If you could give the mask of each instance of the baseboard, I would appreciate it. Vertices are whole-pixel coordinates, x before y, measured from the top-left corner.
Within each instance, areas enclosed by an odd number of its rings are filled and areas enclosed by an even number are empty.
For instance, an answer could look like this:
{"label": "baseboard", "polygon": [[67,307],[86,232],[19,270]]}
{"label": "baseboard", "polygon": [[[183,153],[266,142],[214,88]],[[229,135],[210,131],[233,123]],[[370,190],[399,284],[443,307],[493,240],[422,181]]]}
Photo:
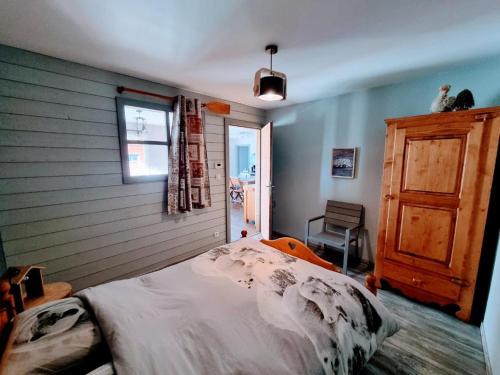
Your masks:
{"label": "baseboard", "polygon": [[480,326],[480,331],[482,343],[484,358],[485,358],[486,370],[486,375],[493,375],[492,369],[489,357],[489,355],[486,338],[485,339],[484,325],[483,321]]}
{"label": "baseboard", "polygon": [[304,242],[304,240],[300,238],[294,236],[288,235],[278,231],[274,231],[273,229],[272,233],[272,237],[275,238],[286,237],[290,237],[298,240],[302,242]]}

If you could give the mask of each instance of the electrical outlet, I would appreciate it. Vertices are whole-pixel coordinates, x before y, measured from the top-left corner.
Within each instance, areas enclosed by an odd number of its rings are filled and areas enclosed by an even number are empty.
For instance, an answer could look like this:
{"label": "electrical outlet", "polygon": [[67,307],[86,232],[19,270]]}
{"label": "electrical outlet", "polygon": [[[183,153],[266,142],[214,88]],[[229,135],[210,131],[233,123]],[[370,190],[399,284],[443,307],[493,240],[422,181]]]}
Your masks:
{"label": "electrical outlet", "polygon": [[217,231],[213,233],[214,238],[218,238],[220,234],[221,233]]}

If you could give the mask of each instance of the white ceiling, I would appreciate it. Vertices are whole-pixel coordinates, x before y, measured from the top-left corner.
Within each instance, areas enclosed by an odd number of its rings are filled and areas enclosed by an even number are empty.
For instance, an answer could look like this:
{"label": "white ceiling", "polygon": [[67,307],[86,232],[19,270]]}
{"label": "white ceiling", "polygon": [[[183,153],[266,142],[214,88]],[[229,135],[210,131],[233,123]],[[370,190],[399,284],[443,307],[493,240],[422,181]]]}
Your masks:
{"label": "white ceiling", "polygon": [[[443,65],[500,53],[500,0],[214,0],[1,0],[0,5],[0,43],[14,46],[126,74],[172,85],[201,93],[258,107],[268,108],[316,99],[360,88],[393,82]],[[280,50],[274,61],[274,69],[287,73],[289,81],[288,101],[268,103],[255,99],[252,94],[252,80],[256,69],[269,65],[264,46],[270,42],[278,43]]]}

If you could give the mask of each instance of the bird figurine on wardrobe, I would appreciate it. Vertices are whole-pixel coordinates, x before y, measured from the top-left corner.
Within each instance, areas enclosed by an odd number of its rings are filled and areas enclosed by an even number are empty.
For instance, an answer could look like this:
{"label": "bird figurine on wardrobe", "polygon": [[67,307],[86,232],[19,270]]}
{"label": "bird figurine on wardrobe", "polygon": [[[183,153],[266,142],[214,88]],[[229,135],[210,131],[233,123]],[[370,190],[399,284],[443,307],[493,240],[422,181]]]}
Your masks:
{"label": "bird figurine on wardrobe", "polygon": [[467,110],[471,108],[475,105],[475,103],[472,92],[470,90],[466,89],[460,92],[455,99],[451,109],[454,111],[463,110]]}
{"label": "bird figurine on wardrobe", "polygon": [[443,84],[445,85],[440,86],[438,96],[434,100],[431,105],[430,109],[432,113],[435,113],[449,111],[455,100],[454,96],[448,97],[448,93],[451,87],[452,86],[448,84]]}
{"label": "bird figurine on wardrobe", "polygon": [[447,95],[451,87],[449,84],[445,84],[440,86],[438,96],[434,100],[431,105],[430,109],[432,113],[446,112],[453,111],[467,110],[473,107],[475,103],[472,92],[467,89],[462,90],[456,97]]}

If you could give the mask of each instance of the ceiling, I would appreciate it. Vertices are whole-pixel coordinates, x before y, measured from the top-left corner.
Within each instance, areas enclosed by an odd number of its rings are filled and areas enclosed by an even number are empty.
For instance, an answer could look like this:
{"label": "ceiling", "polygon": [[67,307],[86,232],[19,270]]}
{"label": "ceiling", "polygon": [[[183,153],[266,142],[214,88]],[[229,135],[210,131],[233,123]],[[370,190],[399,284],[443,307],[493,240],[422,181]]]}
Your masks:
{"label": "ceiling", "polygon": [[[261,108],[269,108],[317,99],[361,88],[390,83],[449,64],[500,53],[500,0],[490,0],[223,0],[1,0],[0,43],[171,85]],[[280,49],[274,60],[274,69],[288,74],[288,100],[284,102],[263,102],[252,97],[252,82],[255,71],[269,63],[263,47],[270,42],[278,44]]]}

